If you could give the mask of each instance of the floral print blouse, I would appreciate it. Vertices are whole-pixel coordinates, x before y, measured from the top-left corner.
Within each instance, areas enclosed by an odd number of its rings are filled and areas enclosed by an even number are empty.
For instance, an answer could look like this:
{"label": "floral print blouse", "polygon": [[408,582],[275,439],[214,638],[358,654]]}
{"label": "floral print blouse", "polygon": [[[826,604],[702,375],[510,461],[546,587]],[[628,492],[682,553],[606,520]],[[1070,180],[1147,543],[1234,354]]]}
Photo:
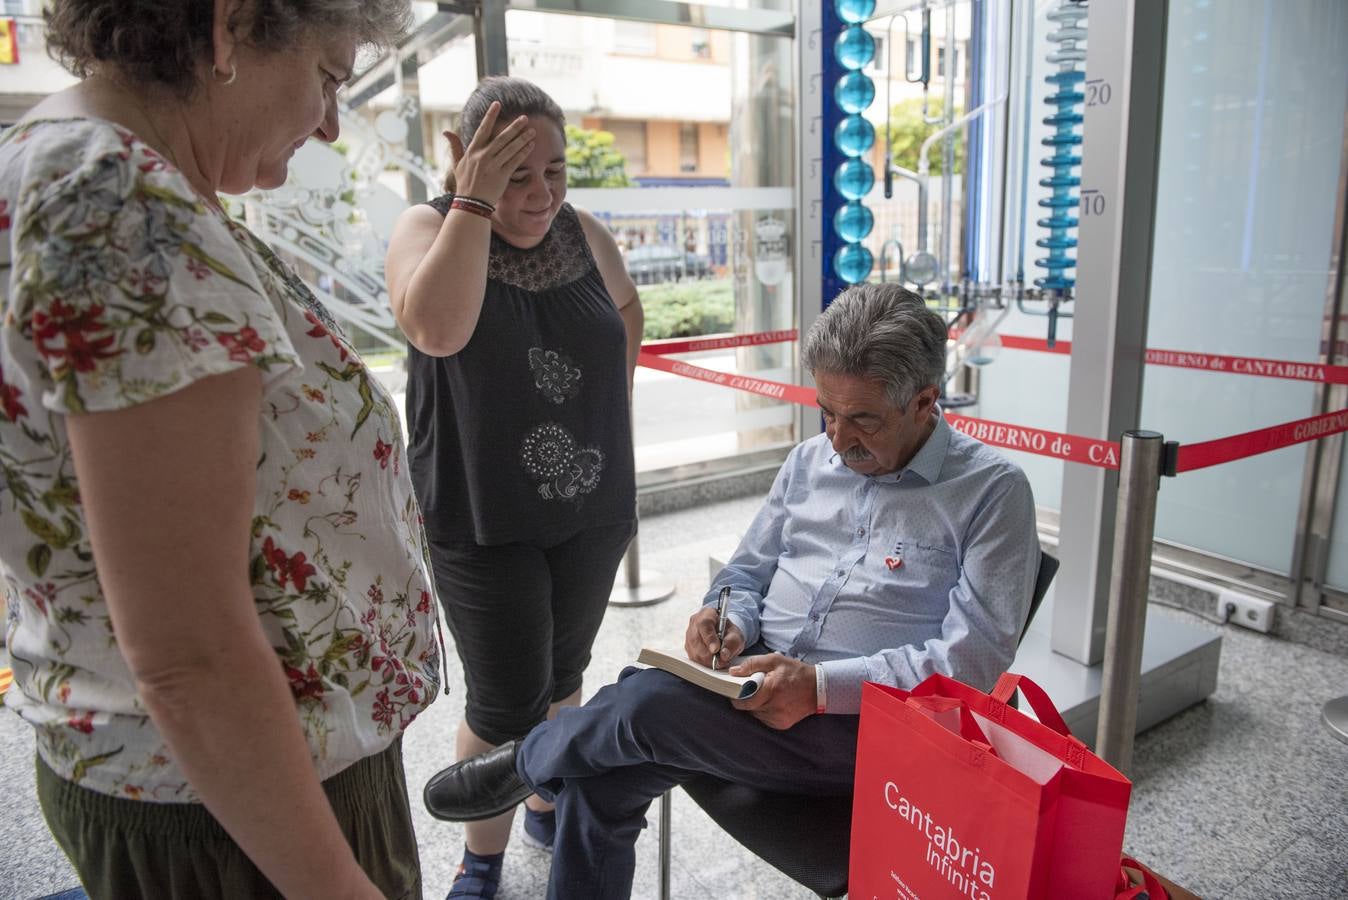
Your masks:
{"label": "floral print blouse", "polygon": [[9,611],[6,632],[15,680],[4,702],[36,728],[38,753],[58,775],[98,792],[147,801],[194,802],[198,799],[147,715],[118,647],[97,577],[65,425],[66,415],[128,408],[189,386],[204,377],[252,365],[263,375],[263,396],[249,571],[259,621],[287,677],[317,770],[323,779],[387,747],[435,697],[441,664],[420,512],[407,475],[400,426],[390,398],[304,284],[246,228],[207,207],[179,172],[133,135],[105,121],[70,119],[23,122],[0,137],[0,570]]}

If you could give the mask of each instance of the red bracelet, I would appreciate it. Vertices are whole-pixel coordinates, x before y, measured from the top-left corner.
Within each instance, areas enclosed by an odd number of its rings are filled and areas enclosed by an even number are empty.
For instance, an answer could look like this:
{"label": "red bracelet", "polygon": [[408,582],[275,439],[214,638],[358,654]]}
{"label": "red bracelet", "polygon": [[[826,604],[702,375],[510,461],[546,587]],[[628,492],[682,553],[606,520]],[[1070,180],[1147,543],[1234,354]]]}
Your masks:
{"label": "red bracelet", "polygon": [[462,210],[487,219],[491,219],[492,213],[489,209],[463,199],[457,198],[450,202],[450,210]]}
{"label": "red bracelet", "polygon": [[461,195],[454,195],[453,199],[465,202],[466,203],[478,206],[492,212],[496,209],[495,205],[487,201],[475,197],[459,194]]}

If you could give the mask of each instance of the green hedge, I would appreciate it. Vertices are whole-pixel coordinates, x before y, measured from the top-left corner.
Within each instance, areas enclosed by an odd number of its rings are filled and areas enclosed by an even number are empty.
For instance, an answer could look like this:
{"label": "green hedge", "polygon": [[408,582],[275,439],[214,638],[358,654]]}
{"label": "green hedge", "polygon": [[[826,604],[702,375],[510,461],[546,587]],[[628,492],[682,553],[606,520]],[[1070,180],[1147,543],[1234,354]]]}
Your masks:
{"label": "green hedge", "polygon": [[734,296],[731,279],[710,279],[643,285],[638,288],[645,315],[644,340],[689,337],[731,331],[734,323]]}

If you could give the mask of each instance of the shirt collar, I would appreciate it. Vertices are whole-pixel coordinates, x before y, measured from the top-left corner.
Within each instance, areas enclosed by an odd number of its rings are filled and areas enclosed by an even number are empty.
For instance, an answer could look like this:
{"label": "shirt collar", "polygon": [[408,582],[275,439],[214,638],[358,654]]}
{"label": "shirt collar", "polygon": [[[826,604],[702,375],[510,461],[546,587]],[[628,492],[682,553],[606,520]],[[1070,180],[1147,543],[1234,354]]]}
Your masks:
{"label": "shirt collar", "polygon": [[943,412],[939,405],[934,405],[933,414],[936,419],[935,428],[904,470],[911,470],[929,484],[933,484],[938,480],[951,440],[951,428],[944,418]]}
{"label": "shirt collar", "polygon": [[[943,412],[939,406],[935,404],[933,414],[936,418],[936,424],[934,429],[907,465],[896,472],[873,476],[864,476],[881,483],[896,483],[902,478],[905,472],[911,471],[929,484],[934,484],[938,480],[951,440],[951,428],[944,418]],[[847,468],[836,451],[828,457],[830,464]]]}

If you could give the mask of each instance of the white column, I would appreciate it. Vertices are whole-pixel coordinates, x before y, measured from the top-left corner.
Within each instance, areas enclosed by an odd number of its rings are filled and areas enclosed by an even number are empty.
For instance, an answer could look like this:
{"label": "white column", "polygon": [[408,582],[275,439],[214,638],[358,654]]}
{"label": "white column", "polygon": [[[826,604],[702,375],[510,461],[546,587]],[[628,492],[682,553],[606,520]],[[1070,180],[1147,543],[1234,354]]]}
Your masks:
{"label": "white column", "polygon": [[[1125,430],[1139,427],[1150,284],[1155,197],[1166,31],[1166,0],[1116,0],[1089,6],[1080,225],[1066,431],[1082,436],[1118,440]],[[1117,474],[1093,467],[1069,465],[1064,468],[1060,540],[1061,567],[1055,591],[1051,649],[1089,666],[1103,659],[1107,601],[1111,570]]]}

